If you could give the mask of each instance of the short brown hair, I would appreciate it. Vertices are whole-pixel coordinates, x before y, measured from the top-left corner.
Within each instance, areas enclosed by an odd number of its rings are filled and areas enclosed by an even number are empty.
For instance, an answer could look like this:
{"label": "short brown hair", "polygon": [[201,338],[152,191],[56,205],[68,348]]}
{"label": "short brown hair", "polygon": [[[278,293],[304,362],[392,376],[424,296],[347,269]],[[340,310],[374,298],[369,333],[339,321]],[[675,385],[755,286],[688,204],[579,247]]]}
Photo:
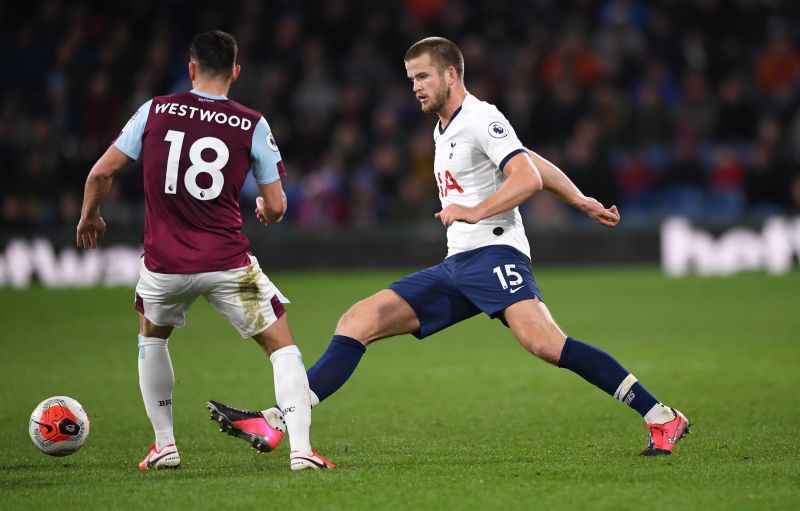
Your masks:
{"label": "short brown hair", "polygon": [[429,37],[419,41],[410,47],[405,54],[404,60],[407,61],[421,56],[427,53],[430,57],[433,64],[442,74],[450,65],[454,67],[460,80],[463,81],[464,73],[464,59],[460,49],[456,44],[449,40],[441,37]]}
{"label": "short brown hair", "polygon": [[201,72],[214,76],[230,77],[236,60],[238,49],[236,41],[232,35],[220,30],[212,30],[195,35],[191,40],[190,51],[190,58],[197,63]]}

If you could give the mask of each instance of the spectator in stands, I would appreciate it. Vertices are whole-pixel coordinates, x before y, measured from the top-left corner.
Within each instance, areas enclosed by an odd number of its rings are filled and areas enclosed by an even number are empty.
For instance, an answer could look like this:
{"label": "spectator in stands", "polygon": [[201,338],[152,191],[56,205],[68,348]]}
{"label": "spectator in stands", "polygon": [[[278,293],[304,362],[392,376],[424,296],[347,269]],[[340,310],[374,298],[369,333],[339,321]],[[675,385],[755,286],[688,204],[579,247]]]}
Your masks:
{"label": "spectator in stands", "polygon": [[[176,42],[200,30],[219,27],[234,31],[241,42],[241,62],[249,71],[234,91],[234,98],[269,113],[271,127],[292,169],[286,185],[291,204],[286,220],[306,229],[369,227],[377,214],[383,225],[429,218],[431,212],[418,200],[419,190],[431,185],[430,143],[433,127],[408,97],[406,77],[397,71],[397,60],[409,43],[426,34],[441,34],[459,42],[468,55],[466,73],[475,93],[506,111],[526,145],[547,149],[591,193],[609,199],[617,194],[653,223],[675,210],[696,216],[710,210],[722,222],[791,211],[800,204],[800,113],[800,39],[793,27],[800,26],[800,13],[791,2],[694,2],[607,0],[597,3],[578,0],[526,2],[429,1],[411,0],[393,4],[357,1],[322,2],[315,10],[283,3],[269,8],[258,2],[247,2],[237,17],[214,2],[199,0],[187,18],[184,3],[104,4],[35,1],[16,5],[13,15],[0,20],[5,42],[0,59],[11,72],[0,75],[0,221],[5,226],[60,229],[74,222],[74,195],[80,192],[87,168],[145,97],[191,88],[185,79],[186,48]],[[119,178],[126,184],[108,207],[121,223],[143,206],[135,189],[142,183],[135,165]],[[535,217],[557,225],[567,218],[557,206],[543,205]],[[348,207],[341,204],[342,193],[355,197]]]}

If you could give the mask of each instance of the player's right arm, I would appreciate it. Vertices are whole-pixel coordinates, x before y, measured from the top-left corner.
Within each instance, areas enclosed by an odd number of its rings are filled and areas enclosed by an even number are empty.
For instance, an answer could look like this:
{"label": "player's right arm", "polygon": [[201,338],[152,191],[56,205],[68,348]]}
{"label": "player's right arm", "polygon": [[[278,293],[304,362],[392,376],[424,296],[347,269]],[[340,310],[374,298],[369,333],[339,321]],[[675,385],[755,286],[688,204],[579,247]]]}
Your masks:
{"label": "player's right arm", "polygon": [[86,180],[81,218],[77,227],[76,238],[76,243],[79,248],[96,248],[98,238],[104,236],[106,225],[100,214],[100,206],[110,190],[114,177],[130,161],[138,159],[142,146],[142,139],[152,100],[148,100],[140,107],[126,124],[115,141],[94,165]]}
{"label": "player's right arm", "polygon": [[490,195],[473,207],[467,207],[456,204],[450,204],[434,215],[448,228],[457,221],[473,224],[516,207],[543,188],[543,182],[538,169],[519,140],[507,119],[495,107],[487,108],[478,116],[471,120],[472,132],[478,146],[486,156],[506,177],[500,186]]}
{"label": "player's right arm", "polygon": [[131,159],[112,144],[95,164],[89,174],[86,181],[80,221],[77,227],[76,243],[79,248],[96,248],[98,238],[102,237],[106,229],[106,225],[100,214],[100,206],[110,190],[114,178]]}
{"label": "player's right arm", "polygon": [[533,151],[526,148],[528,154],[539,171],[543,184],[543,188],[551,192],[564,202],[578,209],[597,222],[610,227],[617,225],[620,219],[620,214],[615,204],[608,208],[594,198],[585,196],[563,171],[553,164]]}
{"label": "player's right arm", "polygon": [[542,180],[537,169],[524,151],[520,150],[520,152],[511,157],[502,169],[507,178],[495,192],[473,207],[467,207],[455,204],[450,204],[434,215],[438,219],[448,228],[457,221],[473,224],[516,207],[542,188]]}

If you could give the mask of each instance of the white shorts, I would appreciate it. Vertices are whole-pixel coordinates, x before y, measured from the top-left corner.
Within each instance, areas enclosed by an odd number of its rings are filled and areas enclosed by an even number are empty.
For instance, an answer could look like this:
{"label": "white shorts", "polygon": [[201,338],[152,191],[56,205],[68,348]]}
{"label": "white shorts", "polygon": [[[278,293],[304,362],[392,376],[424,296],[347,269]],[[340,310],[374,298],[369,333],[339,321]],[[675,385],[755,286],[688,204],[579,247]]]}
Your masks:
{"label": "white shorts", "polygon": [[251,265],[230,270],[189,274],[166,274],[148,271],[142,259],[139,280],[136,287],[135,308],[155,325],[183,328],[186,312],[197,297],[202,296],[224,316],[236,328],[243,338],[251,337],[265,330],[286,313],[283,304],[289,302],[261,270],[256,258],[250,254]]}

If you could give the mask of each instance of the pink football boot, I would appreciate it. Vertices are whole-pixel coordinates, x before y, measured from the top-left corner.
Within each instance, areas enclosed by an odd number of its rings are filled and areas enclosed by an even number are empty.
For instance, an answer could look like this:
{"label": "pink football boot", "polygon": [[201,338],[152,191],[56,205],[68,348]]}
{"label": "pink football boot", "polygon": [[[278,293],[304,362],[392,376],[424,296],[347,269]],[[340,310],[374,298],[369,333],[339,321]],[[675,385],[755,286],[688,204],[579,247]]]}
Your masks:
{"label": "pink football boot", "polygon": [[678,441],[690,432],[688,419],[679,411],[673,408],[672,410],[676,417],[672,421],[661,424],[646,424],[643,426],[649,429],[648,442],[648,447],[640,454],[647,456],[667,455],[671,454]]}
{"label": "pink football boot", "polygon": [[218,422],[221,431],[246,441],[255,449],[261,452],[269,452],[277,448],[284,435],[285,429],[282,418],[277,408],[269,410],[271,416],[267,417],[260,412],[234,408],[215,401],[208,401],[207,406],[210,412],[210,419]]}

